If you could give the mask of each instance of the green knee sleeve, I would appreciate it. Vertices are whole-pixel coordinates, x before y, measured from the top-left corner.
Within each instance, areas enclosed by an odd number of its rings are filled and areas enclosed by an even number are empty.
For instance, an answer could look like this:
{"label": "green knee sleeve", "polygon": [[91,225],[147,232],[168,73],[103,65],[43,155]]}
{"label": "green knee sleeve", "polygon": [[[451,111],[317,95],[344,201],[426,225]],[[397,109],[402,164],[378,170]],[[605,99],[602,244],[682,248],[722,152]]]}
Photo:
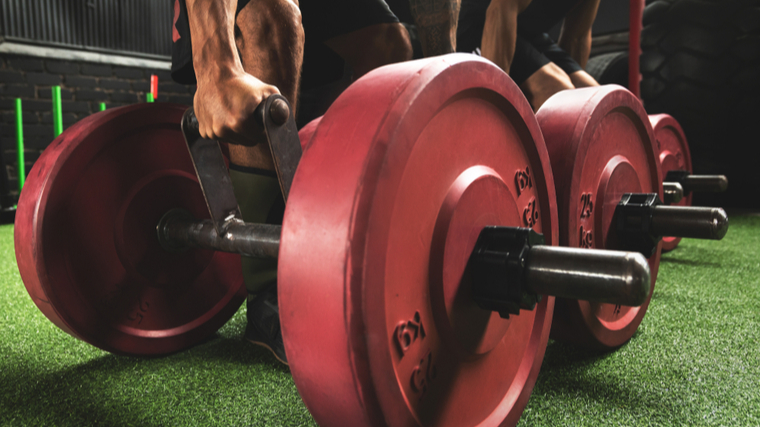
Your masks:
{"label": "green knee sleeve", "polygon": [[[232,167],[229,171],[235,195],[245,222],[258,223],[270,222],[275,223],[281,223],[281,217],[272,219],[273,208],[277,202],[282,200],[280,187],[276,177],[254,169],[239,168],[235,171]],[[243,275],[246,287],[250,295],[254,295],[276,281],[277,269],[277,260],[252,258],[244,256],[242,258]]]}

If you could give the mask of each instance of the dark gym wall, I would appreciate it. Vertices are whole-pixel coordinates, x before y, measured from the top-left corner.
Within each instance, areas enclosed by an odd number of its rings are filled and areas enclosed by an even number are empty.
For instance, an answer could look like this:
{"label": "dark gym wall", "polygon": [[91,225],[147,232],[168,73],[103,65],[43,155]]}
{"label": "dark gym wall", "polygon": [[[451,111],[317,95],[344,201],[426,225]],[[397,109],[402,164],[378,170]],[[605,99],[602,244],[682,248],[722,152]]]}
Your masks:
{"label": "dark gym wall", "polygon": [[124,54],[162,59],[171,55],[171,26],[173,18],[173,0],[64,0],[0,0],[0,34],[6,41],[25,42],[50,46],[62,46],[100,52]]}
{"label": "dark gym wall", "polygon": [[[9,201],[17,197],[15,99],[22,98],[26,173],[42,151],[53,139],[51,87],[61,85],[64,128],[99,110],[99,102],[105,102],[109,108],[145,101],[151,73],[159,76],[159,102],[173,102],[191,105],[194,88],[172,83],[168,71],[171,48],[171,32],[174,0],[65,0],[0,0],[0,149],[0,165],[6,179],[0,179],[0,198],[5,209]],[[88,55],[94,59],[78,59]]]}
{"label": "dark gym wall", "polygon": [[10,192],[16,191],[16,159],[15,98],[22,98],[26,166],[27,173],[41,152],[53,139],[51,87],[55,85],[61,85],[63,121],[64,128],[99,110],[99,102],[105,102],[108,108],[144,102],[149,88],[150,74],[159,75],[159,101],[191,105],[194,88],[173,83],[170,78],[168,70],[128,67],[106,64],[66,61],[14,55],[0,57],[0,114],[2,118],[0,125],[0,136]]}

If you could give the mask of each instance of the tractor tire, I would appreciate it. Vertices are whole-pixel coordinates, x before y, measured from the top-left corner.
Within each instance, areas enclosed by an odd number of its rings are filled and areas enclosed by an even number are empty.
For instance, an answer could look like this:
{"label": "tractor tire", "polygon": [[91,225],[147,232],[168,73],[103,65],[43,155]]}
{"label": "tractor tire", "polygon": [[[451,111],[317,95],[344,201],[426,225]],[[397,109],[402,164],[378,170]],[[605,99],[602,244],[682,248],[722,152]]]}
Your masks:
{"label": "tractor tire", "polygon": [[691,148],[694,172],[708,174],[726,174],[729,179],[729,191],[719,195],[695,194],[695,204],[703,204],[753,208],[760,207],[760,198],[757,191],[760,187],[755,156],[750,154],[760,142],[759,136],[750,136],[749,127],[760,114],[760,0],[649,0],[645,9],[642,33],[641,81],[641,95],[649,114],[666,113],[675,117],[684,129]]}
{"label": "tractor tire", "polygon": [[614,52],[603,54],[589,58],[585,70],[588,73],[600,84],[617,84],[626,87],[628,86],[628,51]]}

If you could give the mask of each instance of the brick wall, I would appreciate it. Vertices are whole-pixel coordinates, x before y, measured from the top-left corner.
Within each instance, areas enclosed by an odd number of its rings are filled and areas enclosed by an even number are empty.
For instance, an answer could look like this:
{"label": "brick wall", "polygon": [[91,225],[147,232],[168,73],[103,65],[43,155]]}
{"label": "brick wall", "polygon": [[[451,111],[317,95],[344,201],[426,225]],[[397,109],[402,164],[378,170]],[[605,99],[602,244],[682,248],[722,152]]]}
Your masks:
{"label": "brick wall", "polygon": [[26,168],[27,174],[42,151],[53,139],[52,101],[51,88],[56,85],[61,85],[63,125],[65,129],[77,121],[99,110],[100,103],[105,102],[108,108],[144,102],[149,89],[151,73],[159,76],[159,101],[192,105],[194,87],[180,85],[171,81],[168,71],[83,62],[74,62],[25,56],[0,55],[0,137],[9,195],[17,198],[15,99],[22,98]]}

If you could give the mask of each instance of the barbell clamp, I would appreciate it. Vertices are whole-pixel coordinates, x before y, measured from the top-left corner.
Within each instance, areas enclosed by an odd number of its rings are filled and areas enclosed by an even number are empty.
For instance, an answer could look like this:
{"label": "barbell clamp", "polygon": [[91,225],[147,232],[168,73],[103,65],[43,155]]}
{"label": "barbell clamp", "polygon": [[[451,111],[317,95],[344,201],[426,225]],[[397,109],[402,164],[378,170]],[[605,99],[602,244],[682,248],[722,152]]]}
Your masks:
{"label": "barbell clamp", "polygon": [[631,306],[639,306],[647,300],[651,286],[651,276],[647,260],[640,253],[617,251],[560,247],[545,245],[544,236],[528,228],[488,226],[482,230],[468,263],[468,267],[472,280],[472,299],[483,309],[497,311],[502,318],[520,314],[520,310],[533,310],[543,295]]}

